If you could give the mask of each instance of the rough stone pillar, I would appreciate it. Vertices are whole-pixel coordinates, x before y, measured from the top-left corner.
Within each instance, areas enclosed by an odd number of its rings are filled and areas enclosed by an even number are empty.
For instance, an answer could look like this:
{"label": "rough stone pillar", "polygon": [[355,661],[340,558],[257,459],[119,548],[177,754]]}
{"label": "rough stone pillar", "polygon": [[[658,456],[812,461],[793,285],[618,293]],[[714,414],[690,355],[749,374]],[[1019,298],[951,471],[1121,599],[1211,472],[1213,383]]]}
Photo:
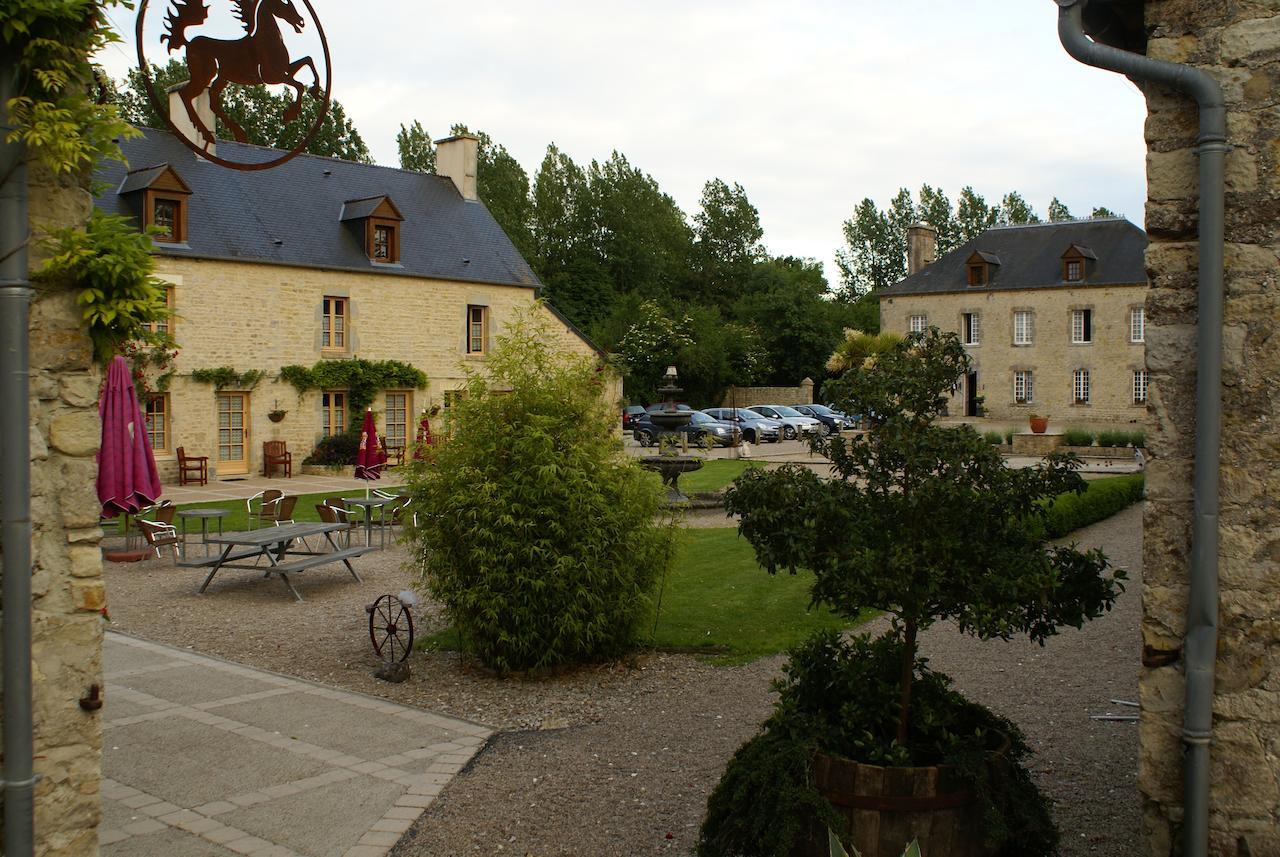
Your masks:
{"label": "rough stone pillar", "polygon": [[[1220,532],[1220,634],[1212,746],[1211,853],[1231,857],[1280,855],[1280,526],[1276,512],[1280,483],[1275,464],[1280,438],[1278,389],[1280,356],[1274,337],[1280,322],[1280,239],[1277,235],[1280,198],[1280,7],[1271,4],[1147,0],[1148,56],[1202,67],[1221,81],[1227,99],[1230,152],[1226,160],[1226,254],[1222,474]],[[1148,87],[1146,225],[1151,241],[1146,258],[1152,287],[1147,298],[1147,364],[1151,373],[1149,461],[1145,510],[1143,656],[1139,771],[1148,855],[1181,854],[1183,667],[1181,658],[1190,552],[1195,379],[1196,263],[1196,106],[1190,98],[1163,88]]]}
{"label": "rough stone pillar", "polygon": [[[95,365],[80,310],[69,291],[42,289],[37,283],[30,324],[31,397],[33,630],[32,652],[34,684],[35,770],[41,778],[35,789],[35,853],[41,857],[79,857],[98,854],[97,829],[100,817],[101,729],[99,712],[85,712],[78,703],[93,683],[102,686],[101,652],[105,595],[101,574],[95,456],[100,437],[97,403],[101,373]],[[73,180],[57,180],[33,164],[30,171],[29,208],[32,229],[31,270],[37,270],[45,257],[38,240],[46,230],[85,222],[92,204],[88,193]]]}

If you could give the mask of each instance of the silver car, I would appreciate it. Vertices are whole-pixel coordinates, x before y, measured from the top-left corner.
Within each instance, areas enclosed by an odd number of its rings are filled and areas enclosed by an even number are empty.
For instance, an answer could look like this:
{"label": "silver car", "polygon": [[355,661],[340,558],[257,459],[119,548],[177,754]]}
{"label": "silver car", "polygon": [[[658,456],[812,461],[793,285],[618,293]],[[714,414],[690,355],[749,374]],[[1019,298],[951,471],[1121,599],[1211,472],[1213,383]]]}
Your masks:
{"label": "silver car", "polygon": [[788,440],[795,439],[803,435],[819,434],[822,428],[821,423],[814,418],[806,416],[785,405],[769,405],[753,405],[748,409],[771,419],[776,420],[782,424],[783,437]]}
{"label": "silver car", "polygon": [[777,422],[745,408],[710,408],[703,411],[717,420],[736,424],[741,428],[744,439],[751,443],[776,442],[781,441],[781,423]]}

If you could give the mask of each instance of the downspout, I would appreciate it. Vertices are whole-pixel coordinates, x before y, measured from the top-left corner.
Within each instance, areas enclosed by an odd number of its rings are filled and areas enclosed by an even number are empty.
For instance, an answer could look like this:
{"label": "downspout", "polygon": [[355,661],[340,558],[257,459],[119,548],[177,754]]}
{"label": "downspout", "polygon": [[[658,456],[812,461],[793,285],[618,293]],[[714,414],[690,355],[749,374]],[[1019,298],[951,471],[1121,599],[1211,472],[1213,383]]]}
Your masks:
{"label": "downspout", "polygon": [[4,142],[10,129],[6,103],[17,94],[17,60],[9,49],[0,48],[0,165],[0,478],[0,536],[3,553],[3,577],[0,588],[3,603],[2,624],[3,654],[4,854],[10,857],[30,857],[33,853],[33,723],[31,646],[32,624],[28,324],[31,293],[28,282],[28,236],[26,155],[23,144]]}
{"label": "downspout", "polygon": [[1193,479],[1194,518],[1184,654],[1185,682],[1184,729],[1184,807],[1183,836],[1185,857],[1206,857],[1209,839],[1210,749],[1218,612],[1219,464],[1220,455],[1224,240],[1224,159],[1227,152],[1224,97],[1217,80],[1202,70],[1126,52],[1091,41],[1084,33],[1082,19],[1087,0],[1056,0],[1060,6],[1058,32],[1066,52],[1082,63],[1123,74],[1133,79],[1172,86],[1194,97],[1199,107],[1199,133],[1195,152],[1199,158],[1199,233],[1195,463]]}

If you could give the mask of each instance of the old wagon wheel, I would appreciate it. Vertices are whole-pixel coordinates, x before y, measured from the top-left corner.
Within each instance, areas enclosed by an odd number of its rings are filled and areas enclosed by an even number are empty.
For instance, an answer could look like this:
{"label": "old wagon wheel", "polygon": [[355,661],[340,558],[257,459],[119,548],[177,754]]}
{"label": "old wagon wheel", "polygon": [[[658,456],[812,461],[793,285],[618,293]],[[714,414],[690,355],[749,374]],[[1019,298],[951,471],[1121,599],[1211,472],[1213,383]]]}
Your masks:
{"label": "old wagon wheel", "polygon": [[373,604],[366,607],[369,617],[369,634],[375,652],[385,663],[392,664],[404,661],[412,650],[414,633],[412,615],[407,605],[396,596],[388,594],[380,597]]}

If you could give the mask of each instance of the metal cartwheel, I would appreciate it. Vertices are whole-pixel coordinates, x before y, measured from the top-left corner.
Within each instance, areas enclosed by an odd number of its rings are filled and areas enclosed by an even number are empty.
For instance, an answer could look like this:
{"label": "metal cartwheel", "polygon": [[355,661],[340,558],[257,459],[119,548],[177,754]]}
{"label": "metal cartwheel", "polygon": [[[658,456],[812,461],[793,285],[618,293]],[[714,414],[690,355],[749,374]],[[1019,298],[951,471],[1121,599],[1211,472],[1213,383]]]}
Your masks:
{"label": "metal cartwheel", "polygon": [[395,595],[388,594],[382,596],[365,608],[369,616],[369,634],[376,655],[387,665],[403,662],[412,650],[414,633],[411,605]]}

